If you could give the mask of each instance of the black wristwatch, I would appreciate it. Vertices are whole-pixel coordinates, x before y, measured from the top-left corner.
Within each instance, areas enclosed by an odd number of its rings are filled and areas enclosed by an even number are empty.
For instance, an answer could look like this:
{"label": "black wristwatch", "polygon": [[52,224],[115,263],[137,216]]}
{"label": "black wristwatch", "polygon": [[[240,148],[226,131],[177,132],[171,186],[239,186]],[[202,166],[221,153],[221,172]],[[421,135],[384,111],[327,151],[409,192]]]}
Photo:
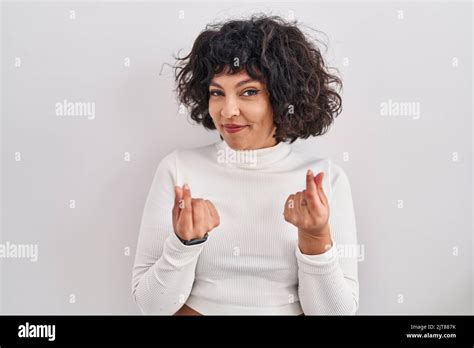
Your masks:
{"label": "black wristwatch", "polygon": [[208,237],[208,233],[207,233],[201,238],[196,238],[189,240],[185,240],[180,237],[175,233],[179,240],[185,245],[193,245],[200,244],[206,241]]}

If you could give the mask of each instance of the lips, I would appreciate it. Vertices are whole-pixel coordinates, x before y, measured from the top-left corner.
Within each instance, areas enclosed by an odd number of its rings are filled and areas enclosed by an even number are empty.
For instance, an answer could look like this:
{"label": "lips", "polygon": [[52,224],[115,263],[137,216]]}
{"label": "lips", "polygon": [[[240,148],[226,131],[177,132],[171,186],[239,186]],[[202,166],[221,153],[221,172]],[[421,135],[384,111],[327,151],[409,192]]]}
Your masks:
{"label": "lips", "polygon": [[229,124],[224,124],[223,126],[226,133],[229,134],[233,134],[239,132],[240,132],[248,127],[248,125]]}
{"label": "lips", "polygon": [[225,128],[229,128],[231,129],[244,127],[247,125],[233,124],[225,124],[223,125]]}

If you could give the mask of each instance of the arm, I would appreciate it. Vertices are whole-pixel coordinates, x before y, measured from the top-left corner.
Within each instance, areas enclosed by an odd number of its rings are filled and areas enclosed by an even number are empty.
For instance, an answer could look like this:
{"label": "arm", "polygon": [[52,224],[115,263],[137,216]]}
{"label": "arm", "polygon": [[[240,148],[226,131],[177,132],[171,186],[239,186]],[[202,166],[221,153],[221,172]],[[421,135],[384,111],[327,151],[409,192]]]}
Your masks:
{"label": "arm", "polygon": [[183,306],[191,291],[195,276],[195,270],[198,258],[205,242],[197,245],[186,246],[180,242],[173,229],[172,218],[172,209],[174,202],[174,188],[176,175],[176,151],[164,157],[158,166],[146,201],[142,217],[132,276],[132,296],[143,314],[154,314],[171,315],[175,313]]}
{"label": "arm", "polygon": [[[298,292],[301,305],[305,314],[311,315],[346,314],[352,315],[357,312],[359,300],[359,290],[357,260],[357,255],[352,254],[339,256],[337,250],[337,245],[353,248],[357,248],[357,240],[355,218],[349,181],[346,175],[341,168],[331,165],[330,169],[335,170],[334,177],[331,174],[333,191],[330,203],[330,211],[328,231],[329,235],[318,241],[301,240],[296,248],[296,255],[299,268],[298,272],[299,284]],[[330,245],[332,241],[332,247],[326,250],[324,245]],[[301,251],[309,253],[305,254]]]}

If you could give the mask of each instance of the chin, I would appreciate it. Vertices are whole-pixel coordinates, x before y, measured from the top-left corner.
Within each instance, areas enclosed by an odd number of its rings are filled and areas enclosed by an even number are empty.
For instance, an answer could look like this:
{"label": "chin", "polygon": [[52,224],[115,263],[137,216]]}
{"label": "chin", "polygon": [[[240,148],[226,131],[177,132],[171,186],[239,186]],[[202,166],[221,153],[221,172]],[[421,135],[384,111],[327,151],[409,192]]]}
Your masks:
{"label": "chin", "polygon": [[230,139],[223,136],[223,137],[226,142],[232,149],[237,150],[243,150],[247,147],[246,144],[245,140],[242,140]]}

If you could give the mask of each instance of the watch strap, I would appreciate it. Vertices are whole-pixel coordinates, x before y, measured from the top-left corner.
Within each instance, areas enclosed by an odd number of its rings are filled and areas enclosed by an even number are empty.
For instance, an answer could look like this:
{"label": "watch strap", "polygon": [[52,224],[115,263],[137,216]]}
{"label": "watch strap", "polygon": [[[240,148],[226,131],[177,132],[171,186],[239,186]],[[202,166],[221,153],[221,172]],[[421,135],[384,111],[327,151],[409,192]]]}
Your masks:
{"label": "watch strap", "polygon": [[195,245],[200,244],[206,241],[208,237],[208,233],[207,233],[201,238],[196,238],[188,240],[186,240],[182,239],[179,235],[175,233],[179,240],[185,245]]}

